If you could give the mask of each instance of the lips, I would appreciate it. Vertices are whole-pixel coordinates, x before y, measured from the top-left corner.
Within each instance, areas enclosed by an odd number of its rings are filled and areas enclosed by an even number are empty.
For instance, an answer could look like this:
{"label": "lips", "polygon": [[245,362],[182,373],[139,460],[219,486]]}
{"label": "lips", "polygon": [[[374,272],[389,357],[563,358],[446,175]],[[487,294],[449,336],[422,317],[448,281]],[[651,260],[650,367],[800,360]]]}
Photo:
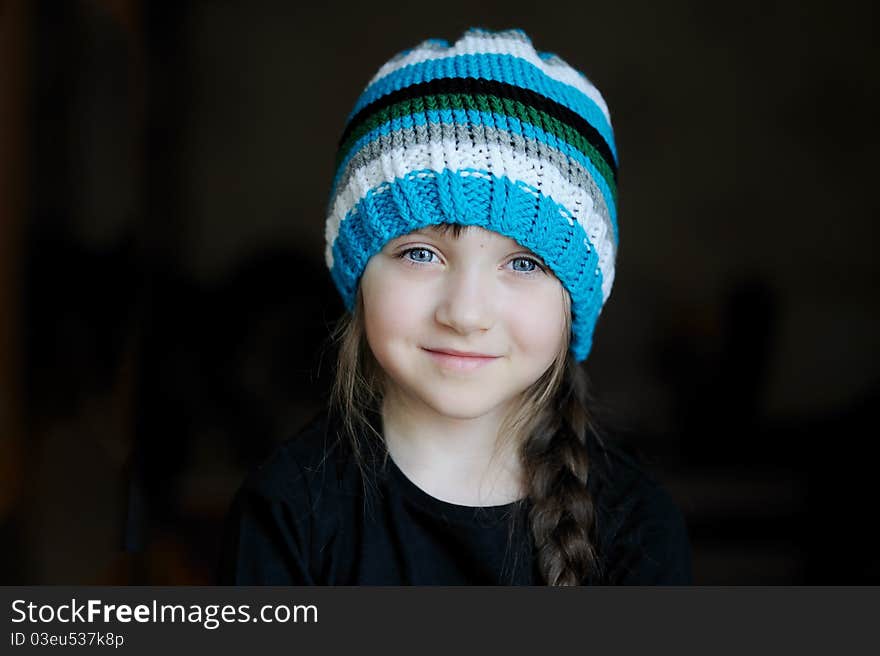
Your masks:
{"label": "lips", "polygon": [[462,357],[492,358],[498,357],[488,354],[475,352],[459,351],[459,350],[443,348],[435,349],[428,348],[426,350],[437,353],[445,354]]}
{"label": "lips", "polygon": [[446,369],[457,371],[471,371],[485,366],[497,360],[500,356],[494,356],[480,353],[459,351],[451,349],[434,350],[425,348],[425,350],[435,363]]}

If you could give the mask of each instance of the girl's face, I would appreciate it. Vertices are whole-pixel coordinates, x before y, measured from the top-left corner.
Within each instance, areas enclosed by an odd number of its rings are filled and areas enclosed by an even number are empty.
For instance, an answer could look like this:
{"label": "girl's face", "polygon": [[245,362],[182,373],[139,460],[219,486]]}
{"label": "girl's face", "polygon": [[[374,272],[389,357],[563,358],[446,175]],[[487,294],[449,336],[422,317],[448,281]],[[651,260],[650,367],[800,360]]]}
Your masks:
{"label": "girl's face", "polygon": [[567,294],[559,281],[539,258],[513,240],[479,227],[468,227],[458,236],[429,227],[392,240],[369,261],[361,280],[368,346],[398,392],[446,417],[462,419],[478,417],[497,409],[501,411],[544,373],[567,342],[565,315]]}

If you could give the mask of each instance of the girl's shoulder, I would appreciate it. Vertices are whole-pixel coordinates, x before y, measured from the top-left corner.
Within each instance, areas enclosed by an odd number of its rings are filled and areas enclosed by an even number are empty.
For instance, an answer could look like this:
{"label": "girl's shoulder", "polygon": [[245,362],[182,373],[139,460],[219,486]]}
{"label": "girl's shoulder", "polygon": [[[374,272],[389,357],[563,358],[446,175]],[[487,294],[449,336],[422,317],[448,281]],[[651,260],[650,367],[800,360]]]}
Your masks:
{"label": "girl's shoulder", "polygon": [[588,444],[591,460],[596,467],[597,474],[604,484],[620,493],[628,491],[633,492],[632,488],[639,488],[647,490],[661,486],[660,481],[651,464],[646,457],[639,449],[611,434],[604,437],[601,443],[594,438]]}
{"label": "girl's shoulder", "polygon": [[309,506],[327,493],[348,488],[351,484],[351,463],[338,431],[331,425],[327,408],[323,408],[316,413],[299,429],[278,443],[265,459],[247,475],[241,487],[244,493],[256,494],[271,500],[299,503],[309,498]]}
{"label": "girl's shoulder", "polygon": [[608,510],[626,510],[630,513],[638,511],[644,513],[650,511],[653,515],[668,519],[674,519],[681,514],[680,509],[659,477],[650,461],[637,449],[612,437],[604,439],[602,443],[594,442],[590,449],[592,463],[595,469],[594,491]]}
{"label": "girl's shoulder", "polygon": [[300,431],[279,443],[263,461],[249,472],[233,496],[224,524],[222,549],[217,578],[223,585],[251,584],[304,585],[313,583],[318,575],[313,565],[320,562],[320,549],[335,531],[340,519],[343,497],[336,492],[341,488],[334,481],[336,456],[334,435],[326,430],[322,416],[316,414]]}
{"label": "girl's shoulder", "polygon": [[592,460],[596,473],[591,488],[597,503],[598,520],[616,582],[646,583],[688,583],[692,580],[690,539],[686,522],[680,506],[654,471],[652,466],[639,451],[620,442],[607,440],[592,449]]}

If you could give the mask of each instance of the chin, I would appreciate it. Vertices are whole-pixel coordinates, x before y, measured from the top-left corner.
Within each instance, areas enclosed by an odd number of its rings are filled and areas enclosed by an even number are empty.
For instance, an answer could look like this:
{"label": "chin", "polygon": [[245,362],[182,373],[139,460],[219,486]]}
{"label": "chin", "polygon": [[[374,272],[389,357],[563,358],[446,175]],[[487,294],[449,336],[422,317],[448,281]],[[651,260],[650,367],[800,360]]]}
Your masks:
{"label": "chin", "polygon": [[436,412],[447,417],[464,420],[478,418],[494,410],[503,400],[481,394],[477,391],[469,390],[459,390],[457,391],[433,392],[420,395],[423,401]]}

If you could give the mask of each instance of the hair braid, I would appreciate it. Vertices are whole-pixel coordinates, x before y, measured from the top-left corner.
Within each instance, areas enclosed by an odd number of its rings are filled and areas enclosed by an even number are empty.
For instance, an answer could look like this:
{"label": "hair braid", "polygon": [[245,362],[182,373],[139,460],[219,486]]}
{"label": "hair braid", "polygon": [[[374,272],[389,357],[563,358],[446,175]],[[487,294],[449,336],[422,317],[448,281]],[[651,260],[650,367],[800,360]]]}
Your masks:
{"label": "hair braid", "polygon": [[556,400],[539,413],[534,426],[523,444],[521,452],[529,497],[532,501],[529,522],[536,549],[539,569],[547,585],[579,585],[600,569],[599,558],[591,537],[596,521],[593,499],[587,487],[590,470],[590,460],[585,441],[589,422],[584,402],[587,394],[585,373],[569,356],[565,364],[565,371],[556,394]]}

